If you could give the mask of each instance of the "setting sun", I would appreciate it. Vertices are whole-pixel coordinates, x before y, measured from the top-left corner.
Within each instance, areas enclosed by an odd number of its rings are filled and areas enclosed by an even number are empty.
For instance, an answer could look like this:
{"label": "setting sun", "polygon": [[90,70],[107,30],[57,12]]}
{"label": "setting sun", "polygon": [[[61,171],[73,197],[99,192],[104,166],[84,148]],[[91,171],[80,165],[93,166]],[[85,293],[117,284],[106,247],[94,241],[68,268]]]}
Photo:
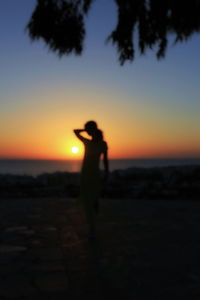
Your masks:
{"label": "setting sun", "polygon": [[77,146],[73,146],[71,150],[73,154],[75,154],[79,152],[79,148]]}

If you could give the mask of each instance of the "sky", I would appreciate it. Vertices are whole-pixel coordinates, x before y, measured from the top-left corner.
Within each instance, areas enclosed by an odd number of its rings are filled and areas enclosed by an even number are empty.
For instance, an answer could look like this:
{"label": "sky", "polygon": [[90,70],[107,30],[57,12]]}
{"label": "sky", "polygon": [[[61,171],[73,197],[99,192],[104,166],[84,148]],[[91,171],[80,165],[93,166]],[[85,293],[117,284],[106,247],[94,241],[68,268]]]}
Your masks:
{"label": "sky", "polygon": [[[135,61],[121,66],[118,61],[116,49],[110,44],[106,44],[106,39],[116,25],[116,12],[114,0],[96,0],[86,20],[86,27],[87,33],[82,56],[65,56],[60,59],[56,54],[49,51],[47,46],[41,41],[32,42],[25,29],[35,5],[36,0],[0,0],[0,158],[73,159],[81,158],[83,154],[83,146],[73,134],[73,128],[82,128],[87,120],[96,120],[100,129],[104,131],[104,137],[108,144],[110,158],[200,157],[200,120],[199,116],[200,106],[200,50],[200,35],[193,35],[189,41],[175,46],[171,43],[164,59],[158,61],[152,51],[147,52],[147,56],[140,56],[137,51]],[[71,149],[74,145],[80,149],[77,154],[73,154]]]}

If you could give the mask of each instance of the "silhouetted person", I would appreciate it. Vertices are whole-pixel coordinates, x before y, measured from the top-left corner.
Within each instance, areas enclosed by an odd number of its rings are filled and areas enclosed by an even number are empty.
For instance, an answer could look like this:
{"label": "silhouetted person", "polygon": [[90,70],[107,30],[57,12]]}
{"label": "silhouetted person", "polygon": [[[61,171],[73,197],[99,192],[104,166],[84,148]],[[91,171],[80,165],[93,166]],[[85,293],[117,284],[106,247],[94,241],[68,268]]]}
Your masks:
{"label": "silhouetted person", "polygon": [[[107,143],[103,139],[103,135],[102,131],[97,128],[97,124],[93,121],[90,121],[85,124],[85,129],[75,129],[74,132],[79,139],[83,142],[85,149],[84,157],[81,171],[80,194],[80,200],[85,212],[86,219],[88,223],[89,227],[89,235],[91,238],[95,238],[96,217],[96,213],[98,213],[99,207],[99,200],[101,189],[101,181],[100,170],[99,166],[101,155],[103,155],[103,159],[105,171],[105,179],[107,178],[109,170],[108,158],[107,153]],[[85,132],[92,137],[88,139],[81,135],[81,132]]]}

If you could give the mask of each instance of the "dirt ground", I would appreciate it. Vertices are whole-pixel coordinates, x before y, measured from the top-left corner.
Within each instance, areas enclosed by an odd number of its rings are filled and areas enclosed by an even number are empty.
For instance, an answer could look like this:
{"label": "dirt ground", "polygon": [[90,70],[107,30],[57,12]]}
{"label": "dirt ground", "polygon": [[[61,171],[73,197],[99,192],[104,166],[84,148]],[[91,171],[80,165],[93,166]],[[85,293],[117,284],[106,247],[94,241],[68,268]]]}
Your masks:
{"label": "dirt ground", "polygon": [[200,202],[187,200],[155,200],[102,199],[98,220],[96,241],[88,240],[87,229],[84,219],[77,208],[75,199],[0,199],[0,300],[11,299],[38,299],[77,299],[84,296],[88,299],[105,299],[105,297],[123,297],[123,299],[135,299],[142,300],[157,299],[161,300],[173,298],[180,299],[200,299]]}

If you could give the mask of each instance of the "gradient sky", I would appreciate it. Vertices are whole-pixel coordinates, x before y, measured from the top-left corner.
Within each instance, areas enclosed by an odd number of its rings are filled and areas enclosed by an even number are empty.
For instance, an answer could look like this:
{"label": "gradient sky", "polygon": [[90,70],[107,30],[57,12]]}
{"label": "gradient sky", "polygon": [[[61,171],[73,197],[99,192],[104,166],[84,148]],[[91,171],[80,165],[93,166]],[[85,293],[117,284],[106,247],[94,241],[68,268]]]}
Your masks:
{"label": "gradient sky", "polygon": [[[156,61],[154,53],[148,52],[146,56],[136,55],[136,60],[132,63],[126,63],[122,68],[118,63],[116,50],[109,44],[105,44],[106,38],[114,27],[116,22],[116,14],[115,5],[112,0],[96,0],[86,21],[87,35],[83,55],[79,57],[70,56],[59,59],[55,54],[50,52],[43,42],[31,42],[25,28],[35,5],[36,0],[0,0],[0,131],[0,158],[48,158],[61,159],[78,158],[82,156],[82,146],[73,135],[72,128],[81,128],[86,121],[92,119],[96,120],[103,131],[109,146],[109,155],[113,158],[162,157],[200,157],[200,81],[200,35],[195,35],[186,43],[176,45],[170,44],[165,60]],[[75,145],[81,148],[78,155],[72,155],[70,148]]]}

